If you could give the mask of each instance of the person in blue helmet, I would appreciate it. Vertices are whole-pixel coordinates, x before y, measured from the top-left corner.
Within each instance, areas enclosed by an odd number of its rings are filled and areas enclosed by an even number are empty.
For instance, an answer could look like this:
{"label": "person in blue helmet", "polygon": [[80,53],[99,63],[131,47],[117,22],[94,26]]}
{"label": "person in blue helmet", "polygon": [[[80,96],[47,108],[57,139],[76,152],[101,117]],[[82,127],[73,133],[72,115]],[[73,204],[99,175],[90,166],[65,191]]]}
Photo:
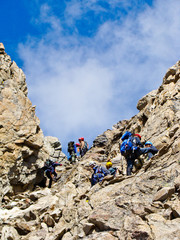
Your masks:
{"label": "person in blue helmet", "polygon": [[153,142],[148,141],[146,142],[145,143],[145,148],[141,149],[142,152],[143,150],[143,154],[147,153],[148,155],[147,161],[148,160],[154,156],[158,151],[158,149],[151,143]]}

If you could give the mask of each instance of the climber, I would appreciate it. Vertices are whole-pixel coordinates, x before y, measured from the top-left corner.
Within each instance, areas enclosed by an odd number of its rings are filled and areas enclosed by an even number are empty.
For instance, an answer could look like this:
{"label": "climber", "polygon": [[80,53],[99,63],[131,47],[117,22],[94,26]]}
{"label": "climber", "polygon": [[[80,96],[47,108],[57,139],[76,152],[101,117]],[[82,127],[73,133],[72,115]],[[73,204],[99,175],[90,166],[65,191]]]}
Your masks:
{"label": "climber", "polygon": [[107,169],[110,173],[112,175],[115,177],[117,173],[118,169],[119,168],[113,167],[112,168],[112,163],[110,160],[106,163],[106,167]]}
{"label": "climber", "polygon": [[148,160],[154,156],[158,151],[158,149],[151,143],[153,142],[148,141],[146,142],[145,143],[145,148],[141,149],[142,152],[143,150],[143,154],[147,153],[148,155],[147,161]]}
{"label": "climber", "polygon": [[143,165],[144,161],[145,160],[139,157],[139,156],[143,154],[148,155],[144,158],[147,160],[148,160],[154,156],[152,155],[155,155],[158,151],[156,147],[154,146],[153,146],[152,142],[148,141],[146,142],[145,143],[145,147],[143,148],[138,148],[137,151],[136,155],[137,157],[134,161],[134,163],[136,170],[140,169]]}
{"label": "climber", "polygon": [[122,155],[126,158],[127,164],[127,175],[131,175],[131,174],[133,167],[135,159],[137,159],[142,153],[143,155],[143,151],[141,151],[140,147],[143,147],[143,145],[140,140],[141,140],[141,136],[138,134],[133,134],[130,132],[127,131],[122,135],[121,140],[123,141],[121,145],[120,146],[120,150]]}
{"label": "climber", "polygon": [[55,170],[55,167],[58,166],[62,166],[62,164],[55,162],[51,161],[53,160],[47,159],[44,165],[43,170],[44,170],[46,175],[49,179],[49,186],[47,187],[51,188],[52,183],[53,179],[54,181],[58,180],[55,178],[57,178],[57,174]]}
{"label": "climber", "polygon": [[90,180],[91,182],[91,186],[93,186],[97,183],[102,181],[104,177],[108,175],[109,174],[111,173],[105,168],[106,167],[95,165],[97,164],[93,161],[92,160],[89,164],[89,165],[93,170],[94,171],[92,175]]}
{"label": "climber", "polygon": [[141,142],[141,135],[137,133],[133,135],[133,139],[132,141],[134,146],[137,146],[137,150],[135,151],[136,159],[135,159],[133,164],[135,167],[135,172],[140,169],[143,165],[143,161],[140,157],[141,153],[142,155],[143,153],[141,150],[142,147],[143,149],[143,144]]}
{"label": "climber", "polygon": [[79,146],[80,152],[81,157],[83,157],[88,150],[89,146],[87,142],[83,140],[85,139],[82,137],[77,140],[79,140],[80,148]]}
{"label": "climber", "polygon": [[141,142],[141,135],[137,134],[134,134],[132,138],[132,142],[134,146],[143,147],[143,144]]}
{"label": "climber", "polygon": [[70,141],[68,144],[68,149],[67,150],[69,154],[70,155],[68,159],[72,164],[76,162],[77,157],[76,152],[76,143],[75,145],[74,141]]}

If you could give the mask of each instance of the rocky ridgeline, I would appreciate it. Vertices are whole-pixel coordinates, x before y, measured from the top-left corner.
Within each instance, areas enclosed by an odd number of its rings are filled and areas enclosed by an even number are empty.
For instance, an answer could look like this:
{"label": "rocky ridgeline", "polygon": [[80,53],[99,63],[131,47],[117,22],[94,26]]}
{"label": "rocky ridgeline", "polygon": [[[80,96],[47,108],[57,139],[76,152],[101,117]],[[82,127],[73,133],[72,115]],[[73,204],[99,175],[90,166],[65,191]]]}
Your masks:
{"label": "rocky ridgeline", "polygon": [[0,44],[0,183],[0,201],[5,194],[10,195],[20,191],[23,191],[27,189],[32,189],[34,185],[42,181],[43,177],[42,171],[36,171],[43,166],[44,159],[49,156],[53,157],[57,160],[64,156],[61,151],[61,145],[57,138],[49,137],[44,137],[43,133],[39,126],[40,122],[35,113],[35,108],[27,96],[27,87],[23,71],[17,67],[16,63],[11,61],[11,59],[5,52],[3,44]]}
{"label": "rocky ridgeline", "polygon": [[[151,92],[138,101],[137,107],[140,112],[129,120],[121,121],[114,125],[112,130],[108,130],[94,140],[93,146],[79,162],[74,165],[60,168],[58,173],[60,176],[58,182],[54,183],[51,189],[38,187],[33,191],[29,190],[13,195],[3,195],[2,206],[0,210],[0,225],[1,239],[46,240],[76,240],[80,239],[87,240],[129,240],[133,239],[140,240],[176,240],[180,239],[180,155],[180,131],[179,127],[180,121],[180,61],[168,70],[159,89]],[[142,135],[142,142],[148,140],[152,141],[159,151],[149,162],[145,161],[143,167],[131,176],[125,176],[126,166],[126,162],[119,152],[120,139],[122,135],[126,130],[137,132]],[[101,184],[97,184],[91,188],[89,178],[91,175],[91,171],[88,167],[88,163],[92,160],[104,166],[107,159],[111,159],[114,166],[118,166],[120,173],[114,178],[108,175]],[[1,179],[8,178],[7,171],[16,171],[16,168],[12,169],[11,164],[5,162],[9,160],[3,157],[3,162],[6,167],[6,174],[2,175]],[[43,148],[39,147],[34,150],[36,157],[36,161],[43,160],[43,155],[40,159],[41,152]],[[17,146],[20,153],[24,147],[32,148],[32,144],[30,145],[25,141]],[[33,138],[37,137],[37,142],[43,139],[40,128]],[[21,162],[32,162],[30,157],[26,161],[21,154]],[[3,142],[4,149],[7,144],[5,134]],[[7,78],[6,86],[10,91],[13,86],[9,87]],[[33,114],[33,121],[37,124],[37,118]],[[20,160],[14,156],[14,160],[12,164]],[[15,141],[11,139],[12,145],[16,145]],[[26,104],[22,104],[21,108],[24,108]],[[31,127],[25,126],[31,131]],[[52,152],[46,148],[46,152]],[[3,101],[7,100],[4,95]],[[23,124],[28,124],[26,120]],[[4,58],[10,58],[5,55]],[[8,151],[12,155],[12,151]]]}

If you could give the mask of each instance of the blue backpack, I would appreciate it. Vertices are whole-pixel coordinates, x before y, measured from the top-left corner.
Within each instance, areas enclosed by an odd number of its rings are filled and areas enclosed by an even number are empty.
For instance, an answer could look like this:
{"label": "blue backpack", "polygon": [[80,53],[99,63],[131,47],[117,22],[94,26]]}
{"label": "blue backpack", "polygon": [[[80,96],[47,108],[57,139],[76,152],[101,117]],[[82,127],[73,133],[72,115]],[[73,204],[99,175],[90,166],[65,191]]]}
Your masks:
{"label": "blue backpack", "polygon": [[127,131],[122,135],[121,140],[124,141],[126,139],[130,138],[132,135],[132,133],[128,131]]}
{"label": "blue backpack", "polygon": [[127,156],[131,154],[133,151],[133,142],[132,144],[130,137],[129,139],[125,139],[122,143],[120,147],[120,151],[123,156]]}

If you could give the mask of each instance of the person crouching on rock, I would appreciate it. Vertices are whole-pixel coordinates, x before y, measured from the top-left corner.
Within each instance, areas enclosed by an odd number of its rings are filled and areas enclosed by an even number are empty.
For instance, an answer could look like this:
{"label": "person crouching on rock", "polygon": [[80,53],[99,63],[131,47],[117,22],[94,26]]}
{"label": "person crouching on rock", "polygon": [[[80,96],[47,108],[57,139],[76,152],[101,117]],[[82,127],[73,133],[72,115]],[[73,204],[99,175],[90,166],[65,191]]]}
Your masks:
{"label": "person crouching on rock", "polygon": [[57,174],[55,170],[55,167],[58,166],[62,166],[62,164],[55,162],[51,161],[53,160],[48,159],[48,161],[47,159],[43,168],[47,177],[48,179],[49,177],[49,183],[48,187],[51,188],[52,182],[53,180],[56,181]]}
{"label": "person crouching on rock", "polygon": [[141,149],[145,155],[146,152],[148,156],[147,159],[148,160],[154,156],[158,151],[158,149],[151,143],[153,142],[148,141],[146,142],[145,143],[145,148],[142,149],[144,150]]}
{"label": "person crouching on rock", "polygon": [[107,169],[110,173],[112,175],[115,177],[118,170],[118,168],[114,167],[112,167],[112,163],[113,162],[109,161],[106,163],[106,167]]}
{"label": "person crouching on rock", "polygon": [[93,161],[92,160],[89,164],[89,165],[93,170],[94,171],[90,180],[91,182],[91,186],[93,186],[97,183],[102,181],[104,177],[108,175],[109,174],[111,173],[105,168],[106,167],[95,165],[97,164]]}

